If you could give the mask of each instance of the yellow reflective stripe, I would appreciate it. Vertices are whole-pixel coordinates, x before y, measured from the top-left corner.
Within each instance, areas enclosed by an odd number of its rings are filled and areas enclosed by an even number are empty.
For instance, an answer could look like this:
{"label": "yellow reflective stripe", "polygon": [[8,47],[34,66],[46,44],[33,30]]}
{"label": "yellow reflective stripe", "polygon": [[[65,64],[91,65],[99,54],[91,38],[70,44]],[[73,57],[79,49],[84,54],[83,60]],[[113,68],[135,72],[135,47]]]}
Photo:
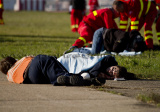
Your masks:
{"label": "yellow reflective stripe", "polygon": [[149,35],[147,36],[145,36],[145,40],[150,39],[151,37],[151,40],[153,36]]}
{"label": "yellow reflective stripe", "polygon": [[131,21],[131,25],[138,25],[139,23],[139,21]]}
{"label": "yellow reflective stripe", "polygon": [[0,4],[0,8],[3,8],[3,4]]}
{"label": "yellow reflective stripe", "polygon": [[78,28],[78,24],[77,25],[76,23],[75,28]]}
{"label": "yellow reflective stripe", "polygon": [[97,11],[93,11],[93,15],[96,16],[97,16]]}
{"label": "yellow reflective stripe", "polygon": [[120,24],[119,29],[126,29],[128,27],[124,25],[121,25]]}
{"label": "yellow reflective stripe", "polygon": [[156,33],[158,35],[156,36],[160,36],[160,32]]}
{"label": "yellow reflective stripe", "polygon": [[158,37],[158,40],[160,40],[160,37]]}
{"label": "yellow reflective stripe", "polygon": [[74,28],[78,28],[78,27],[77,23],[76,25],[71,25],[72,30]]}
{"label": "yellow reflective stripe", "polygon": [[131,26],[131,30],[138,30],[138,26]]}
{"label": "yellow reflective stripe", "polygon": [[83,37],[79,37],[79,39],[83,41],[85,45],[86,41]]}
{"label": "yellow reflective stripe", "polygon": [[144,32],[145,35],[149,33],[152,34],[152,31],[150,30],[148,30]]}
{"label": "yellow reflective stripe", "polygon": [[128,21],[124,21],[120,20],[120,24],[128,24]]}
{"label": "yellow reflective stripe", "polygon": [[138,18],[140,18],[144,7],[143,2],[144,1],[140,0],[141,8],[141,9],[139,13]]}
{"label": "yellow reflective stripe", "polygon": [[147,9],[145,15],[147,14],[149,10],[151,5],[151,1],[148,1]]}
{"label": "yellow reflective stripe", "polygon": [[159,10],[159,8],[160,7],[156,6],[157,10]]}

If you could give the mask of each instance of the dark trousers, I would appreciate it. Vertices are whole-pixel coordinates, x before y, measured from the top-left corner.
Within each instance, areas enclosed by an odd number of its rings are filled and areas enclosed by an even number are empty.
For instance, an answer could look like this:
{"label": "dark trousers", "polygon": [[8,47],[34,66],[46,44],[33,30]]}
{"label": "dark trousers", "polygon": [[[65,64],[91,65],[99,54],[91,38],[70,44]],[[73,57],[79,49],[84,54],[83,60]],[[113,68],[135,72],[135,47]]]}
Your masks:
{"label": "dark trousers", "polygon": [[57,77],[61,75],[67,75],[69,74],[67,70],[63,67],[64,66],[60,64],[62,63],[59,63],[55,57],[44,55],[37,55],[32,61],[28,70],[27,77],[24,81],[24,83],[39,84],[50,84],[48,83],[55,85],[57,81]]}

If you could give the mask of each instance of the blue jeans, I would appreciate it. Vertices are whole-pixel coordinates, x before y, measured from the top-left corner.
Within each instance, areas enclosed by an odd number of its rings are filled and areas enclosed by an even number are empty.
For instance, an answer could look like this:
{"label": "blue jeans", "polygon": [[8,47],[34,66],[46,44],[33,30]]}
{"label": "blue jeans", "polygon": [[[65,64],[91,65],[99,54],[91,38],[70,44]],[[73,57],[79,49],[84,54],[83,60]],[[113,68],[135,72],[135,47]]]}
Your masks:
{"label": "blue jeans", "polygon": [[27,77],[27,82],[25,81],[26,83],[39,84],[52,84],[54,85],[57,81],[57,77],[61,75],[67,75],[69,74],[67,70],[63,67],[64,66],[60,64],[62,63],[59,63],[55,57],[44,55],[37,55],[32,61],[28,70]]}
{"label": "blue jeans", "polygon": [[97,30],[96,30],[93,36],[93,42],[92,47],[91,54],[97,54],[104,50],[103,36],[103,33],[106,28],[101,28]]}

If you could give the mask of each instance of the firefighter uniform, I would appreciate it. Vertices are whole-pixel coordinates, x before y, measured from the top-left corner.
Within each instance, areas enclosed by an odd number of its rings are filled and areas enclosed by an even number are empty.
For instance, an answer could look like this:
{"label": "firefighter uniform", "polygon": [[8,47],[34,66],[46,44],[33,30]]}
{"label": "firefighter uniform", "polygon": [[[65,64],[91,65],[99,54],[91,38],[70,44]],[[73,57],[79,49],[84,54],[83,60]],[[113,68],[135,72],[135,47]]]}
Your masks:
{"label": "firefighter uniform", "polygon": [[79,32],[80,36],[75,42],[72,46],[75,46],[80,47],[78,48],[85,46],[83,45],[92,41],[94,32],[98,29],[102,27],[109,28],[116,28],[116,29],[118,28],[116,22],[115,24],[114,18],[118,17],[119,16],[112,8],[108,9],[110,8],[104,8],[106,9],[101,9],[94,11],[87,16],[84,17],[80,24],[78,30],[78,34]]}
{"label": "firefighter uniform", "polygon": [[84,0],[71,0],[72,9],[71,12],[71,28],[72,32],[77,32],[78,30],[79,25],[81,21],[86,14],[85,9],[86,11],[86,1]]}
{"label": "firefighter uniform", "polygon": [[3,8],[3,0],[0,0],[0,24],[4,24],[3,17],[3,13],[4,9]]}
{"label": "firefighter uniform", "polygon": [[160,0],[155,0],[155,1],[157,5],[157,10],[159,11],[158,16],[158,18],[156,22],[156,26],[157,36],[158,41],[160,42]]}
{"label": "firefighter uniform", "polygon": [[90,9],[89,10],[90,13],[93,12],[93,11],[98,9],[99,5],[98,0],[89,0],[88,4]]}
{"label": "firefighter uniform", "polygon": [[120,24],[119,29],[123,30],[124,32],[127,28],[128,22],[128,18],[130,18],[131,19],[130,26],[128,30],[128,31],[133,30],[137,30],[139,31],[143,26],[144,24],[144,30],[145,40],[146,44],[149,49],[153,49],[153,40],[152,25],[157,14],[157,12],[156,5],[154,1],[142,0],[123,0],[124,4],[124,12],[120,14]]}

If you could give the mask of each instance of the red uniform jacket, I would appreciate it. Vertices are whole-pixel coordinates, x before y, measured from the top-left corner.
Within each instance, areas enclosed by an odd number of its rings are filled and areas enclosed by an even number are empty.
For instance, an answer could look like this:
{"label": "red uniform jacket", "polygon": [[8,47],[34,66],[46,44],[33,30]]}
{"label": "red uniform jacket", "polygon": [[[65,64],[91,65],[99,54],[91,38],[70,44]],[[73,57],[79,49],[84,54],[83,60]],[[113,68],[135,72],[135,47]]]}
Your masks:
{"label": "red uniform jacket", "polygon": [[[87,16],[84,17],[82,21],[83,22],[84,22],[88,25],[94,29],[92,30],[96,30],[102,27],[109,28],[116,28],[116,29],[118,28],[114,20],[114,18],[116,18],[113,14],[112,9],[104,8],[106,9],[101,9],[94,11]],[[117,17],[119,16],[118,14]]]}
{"label": "red uniform jacket", "polygon": [[[158,19],[157,17],[156,25],[157,37],[157,38],[160,43],[160,14],[158,14]],[[157,8],[160,12],[160,0],[155,0],[155,1],[157,5]]]}
{"label": "red uniform jacket", "polygon": [[148,0],[123,0],[124,4],[124,12],[122,12],[120,18],[121,18],[120,21],[120,26],[119,28],[124,31],[127,29],[128,19],[129,17],[131,20],[130,24],[131,28],[130,27],[129,31],[132,30],[137,30],[139,31],[142,27],[144,25],[145,32],[144,30],[145,37],[145,41],[148,48],[151,49],[149,48],[153,49],[153,42],[152,25],[153,23],[157,14],[156,5],[154,1]]}
{"label": "red uniform jacket", "polygon": [[160,0],[155,0],[156,3],[159,8],[160,11]]}
{"label": "red uniform jacket", "polygon": [[118,29],[117,25],[114,20],[117,17],[119,17],[119,14],[114,11],[113,9],[105,8],[106,9],[102,9],[96,10],[91,13],[87,16],[84,17],[79,26],[78,31],[80,35],[80,36],[75,42],[72,46],[82,47],[85,44],[92,41],[94,32],[98,29],[102,27],[109,29],[109,28],[113,28]]}
{"label": "red uniform jacket", "polygon": [[139,26],[135,24],[139,24],[138,21],[140,18],[145,16],[152,7],[153,5],[153,3],[149,4],[147,3],[150,1],[146,0],[123,0],[124,4],[124,12],[122,13],[120,13],[120,19],[121,17],[120,25],[120,29],[122,30],[126,30],[127,26],[126,28],[127,25],[125,25],[129,22],[125,22],[129,20],[127,19],[130,18],[131,20],[131,30],[139,30],[141,29],[137,29],[139,28],[134,26]]}
{"label": "red uniform jacket", "polygon": [[160,0],[156,0],[154,1],[158,4],[160,4]]}

